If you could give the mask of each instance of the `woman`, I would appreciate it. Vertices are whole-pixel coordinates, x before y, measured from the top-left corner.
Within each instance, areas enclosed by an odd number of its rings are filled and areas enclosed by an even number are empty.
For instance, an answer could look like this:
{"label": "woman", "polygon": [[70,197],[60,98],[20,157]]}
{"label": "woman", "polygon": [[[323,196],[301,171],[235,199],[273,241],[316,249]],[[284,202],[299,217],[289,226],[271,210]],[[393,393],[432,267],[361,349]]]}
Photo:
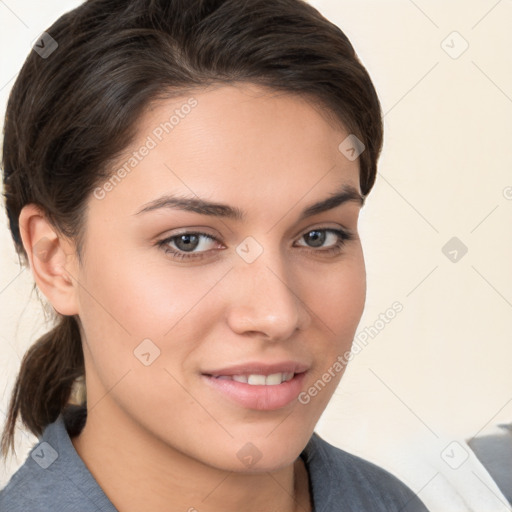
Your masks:
{"label": "woman", "polygon": [[2,444],[4,455],[12,448],[16,417],[41,439],[0,494],[0,509],[12,511],[231,511],[427,510],[413,492],[385,470],[328,444],[313,431],[342,376],[365,301],[365,266],[357,230],[358,214],[373,185],[382,141],[382,122],[379,102],[371,81],[342,31],[301,0],[90,0],[59,19],[36,43],[15,83],[7,108],[3,156],[6,205],[15,246],[32,270],[36,284],[55,310],[56,326],[27,351],[14,389]]}

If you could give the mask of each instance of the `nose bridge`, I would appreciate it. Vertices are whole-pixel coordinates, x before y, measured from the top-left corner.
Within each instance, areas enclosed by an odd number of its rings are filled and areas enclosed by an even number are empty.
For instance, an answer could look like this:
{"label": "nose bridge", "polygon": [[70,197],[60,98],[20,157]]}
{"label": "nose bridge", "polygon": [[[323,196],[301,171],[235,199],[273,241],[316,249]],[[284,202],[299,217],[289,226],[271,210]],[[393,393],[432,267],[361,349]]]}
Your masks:
{"label": "nose bridge", "polygon": [[293,277],[279,248],[271,249],[265,247],[253,238],[249,236],[237,247],[236,251],[240,259],[236,260],[234,278],[238,293],[234,294],[236,298],[231,305],[231,310],[229,319],[232,329],[240,333],[247,331],[256,331],[273,339],[284,339],[290,336],[294,330],[303,328],[306,313],[303,305],[293,285]]}

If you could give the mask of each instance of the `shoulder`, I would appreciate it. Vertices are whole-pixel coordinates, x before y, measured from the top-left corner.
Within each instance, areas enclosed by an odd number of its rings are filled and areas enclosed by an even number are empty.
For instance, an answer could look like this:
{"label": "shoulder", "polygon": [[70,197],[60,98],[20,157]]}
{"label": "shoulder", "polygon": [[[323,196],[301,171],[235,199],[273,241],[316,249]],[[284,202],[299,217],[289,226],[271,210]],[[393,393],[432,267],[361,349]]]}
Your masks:
{"label": "shoulder", "polygon": [[48,425],[36,444],[32,448],[23,464],[12,476],[5,487],[0,492],[0,511],[19,512],[35,511],[40,512],[69,512],[73,511],[86,512],[116,512],[114,508],[94,479],[75,450],[66,427],[70,425],[60,416],[55,422]]}
{"label": "shoulder", "polygon": [[386,470],[368,461],[334,446],[322,439],[318,434],[314,433],[302,454],[309,470],[312,492],[315,502],[315,509],[319,512],[325,512],[338,509],[340,501],[344,503],[347,511],[371,510],[373,512],[389,512],[393,511],[410,512],[428,512],[428,510],[415,493],[396,477]]}
{"label": "shoulder", "polygon": [[58,486],[57,482],[58,477],[51,467],[55,454],[52,446],[39,440],[32,448],[23,464],[12,476],[5,487],[0,492],[0,511],[5,510],[11,512],[24,512],[28,510],[35,510],[42,512],[56,510],[48,500],[48,496],[54,496]]}

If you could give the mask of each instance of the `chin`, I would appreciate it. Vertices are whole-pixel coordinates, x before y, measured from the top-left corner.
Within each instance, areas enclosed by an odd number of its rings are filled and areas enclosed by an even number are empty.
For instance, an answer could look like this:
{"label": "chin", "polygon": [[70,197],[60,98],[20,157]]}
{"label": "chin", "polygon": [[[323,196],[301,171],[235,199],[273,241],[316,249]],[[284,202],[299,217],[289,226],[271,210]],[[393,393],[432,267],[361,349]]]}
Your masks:
{"label": "chin", "polygon": [[291,434],[284,431],[281,435],[277,430],[269,435],[267,432],[253,436],[248,435],[243,437],[239,436],[223,445],[224,450],[217,460],[218,466],[225,470],[251,474],[278,471],[293,464],[300,455],[312,434],[308,432]]}

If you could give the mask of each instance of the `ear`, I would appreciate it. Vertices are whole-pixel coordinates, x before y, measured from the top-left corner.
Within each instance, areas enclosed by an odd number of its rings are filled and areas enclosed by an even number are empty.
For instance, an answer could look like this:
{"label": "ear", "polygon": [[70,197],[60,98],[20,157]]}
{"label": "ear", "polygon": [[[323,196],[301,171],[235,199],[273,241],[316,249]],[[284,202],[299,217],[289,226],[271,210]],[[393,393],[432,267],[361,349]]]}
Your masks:
{"label": "ear", "polygon": [[29,260],[31,270],[38,287],[59,314],[68,316],[78,314],[77,283],[76,278],[78,269],[75,246],[58,232],[47,219],[42,209],[34,204],[24,206],[19,217],[19,224],[22,241]]}

